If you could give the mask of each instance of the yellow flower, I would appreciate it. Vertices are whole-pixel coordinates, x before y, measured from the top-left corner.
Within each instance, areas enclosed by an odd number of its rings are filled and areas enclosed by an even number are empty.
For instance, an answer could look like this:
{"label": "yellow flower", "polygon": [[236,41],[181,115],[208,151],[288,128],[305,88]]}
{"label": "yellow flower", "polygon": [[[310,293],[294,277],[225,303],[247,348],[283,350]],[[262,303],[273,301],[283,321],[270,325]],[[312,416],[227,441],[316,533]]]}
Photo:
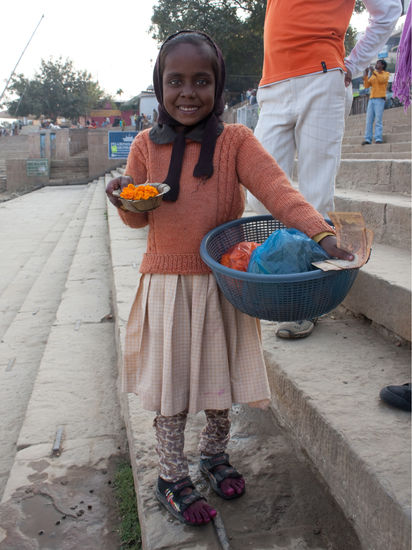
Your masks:
{"label": "yellow flower", "polygon": [[133,184],[129,184],[128,186],[123,189],[120,195],[123,198],[131,200],[145,200],[158,195],[159,193],[155,187],[150,185],[144,185],[134,186]]}

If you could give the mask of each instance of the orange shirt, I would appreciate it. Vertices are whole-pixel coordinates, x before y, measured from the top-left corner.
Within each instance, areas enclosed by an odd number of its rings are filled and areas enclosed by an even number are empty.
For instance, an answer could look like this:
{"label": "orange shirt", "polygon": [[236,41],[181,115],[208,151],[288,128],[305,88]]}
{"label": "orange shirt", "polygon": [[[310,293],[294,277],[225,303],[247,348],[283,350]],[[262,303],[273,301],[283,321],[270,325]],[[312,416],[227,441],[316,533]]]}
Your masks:
{"label": "orange shirt", "polygon": [[294,77],[313,73],[322,72],[324,63],[327,69],[338,68],[345,70],[344,59],[345,54],[344,39],[354,7],[355,0],[267,0],[264,34],[264,57],[263,72],[260,86],[266,85]]}

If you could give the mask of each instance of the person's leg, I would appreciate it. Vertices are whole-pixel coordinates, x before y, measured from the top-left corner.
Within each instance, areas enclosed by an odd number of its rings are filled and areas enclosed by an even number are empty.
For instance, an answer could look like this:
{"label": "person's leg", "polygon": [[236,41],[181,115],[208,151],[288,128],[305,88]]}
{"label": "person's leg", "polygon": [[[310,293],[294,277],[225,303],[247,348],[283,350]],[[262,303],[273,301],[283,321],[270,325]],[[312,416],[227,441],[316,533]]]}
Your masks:
{"label": "person's leg", "polygon": [[[201,455],[201,460],[209,459],[213,462],[214,457],[218,458],[217,462],[223,462],[219,464],[212,468],[213,473],[222,472],[228,469],[228,461],[224,459],[218,460],[225,452],[230,436],[230,426],[229,409],[223,410],[205,410],[207,422],[200,436],[199,447],[199,451]],[[240,496],[245,491],[245,482],[242,476],[236,477],[228,477],[220,482],[220,488],[226,497]]]}
{"label": "person's leg", "polygon": [[373,124],[375,116],[374,109],[374,101],[370,99],[368,102],[366,114],[366,121],[364,141],[365,144],[370,144],[372,143],[373,133]]}
{"label": "person's leg", "polygon": [[[259,104],[260,110],[258,121],[254,133],[256,137],[262,145],[273,157],[288,177],[290,179],[292,178],[295,153],[296,148],[294,134],[294,127],[296,119],[290,81],[286,81],[259,89],[257,93],[257,99]],[[250,207],[259,214],[268,214],[267,210],[253,195],[248,192],[248,200]]]}
{"label": "person's leg", "polygon": [[342,142],[345,125],[346,90],[344,83],[344,74],[338,70],[300,78],[293,79],[296,90],[297,106],[299,114],[295,132],[297,149],[299,172],[299,189],[309,203],[324,216],[334,209],[334,202],[335,180],[340,163]]}
{"label": "person's leg", "polygon": [[383,115],[385,103],[385,99],[375,99],[375,106],[375,142],[378,143],[382,143],[383,123]]}
{"label": "person's leg", "polygon": [[[349,93],[344,84],[344,74],[340,71],[329,72],[292,79],[294,97],[298,116],[295,131],[299,173],[298,178],[300,191],[304,196],[322,215],[327,216],[328,212],[334,210],[334,199],[335,179],[340,163],[342,142],[345,124],[345,117],[350,111],[350,103]],[[276,333],[278,337],[288,339],[305,338],[313,332],[316,320],[305,320],[280,323]]]}
{"label": "person's leg", "polygon": [[[187,417],[186,411],[173,416],[167,416],[157,415],[154,421],[154,426],[156,431],[157,445],[156,449],[159,457],[159,469],[158,490],[170,503],[170,491],[168,499],[167,491],[174,486],[178,485],[178,482],[183,482],[189,477],[189,473],[187,459],[184,453],[184,433]],[[202,499],[198,499],[187,507],[183,514],[185,521],[191,524],[197,525],[209,522],[216,515],[216,511],[207,504],[206,500]],[[178,496],[188,496],[194,492],[192,487],[186,487],[178,492]]]}

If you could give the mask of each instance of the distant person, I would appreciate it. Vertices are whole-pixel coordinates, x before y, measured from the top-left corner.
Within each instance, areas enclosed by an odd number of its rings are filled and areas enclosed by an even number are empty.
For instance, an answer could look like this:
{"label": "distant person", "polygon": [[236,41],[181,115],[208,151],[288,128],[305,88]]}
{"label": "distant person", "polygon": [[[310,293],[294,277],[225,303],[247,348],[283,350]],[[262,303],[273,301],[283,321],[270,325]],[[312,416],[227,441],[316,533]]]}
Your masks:
{"label": "distant person", "polygon": [[[160,49],[154,71],[154,87],[159,106],[159,119],[152,129],[140,132],[131,145],[124,176],[112,179],[105,190],[125,224],[136,229],[149,225],[148,248],[140,267],[142,274],[127,325],[123,376],[123,390],[138,394],[143,408],[154,412],[159,471],[155,489],[157,498],[174,517],[189,525],[203,525],[215,517],[217,512],[196,489],[190,477],[187,457],[184,452],[184,433],[188,414],[205,411],[206,424],[200,435],[200,468],[219,497],[228,500],[241,497],[245,492],[245,479],[230,463],[226,449],[230,436],[229,410],[233,403],[246,403],[263,408],[269,404],[270,392],[257,321],[234,307],[222,294],[213,275],[201,259],[199,249],[202,238],[212,227],[242,217],[245,202],[242,184],[262,199],[273,215],[290,227],[297,227],[311,237],[328,233],[319,243],[329,254],[350,260],[354,257],[337,248],[333,230],[318,212],[293,188],[276,162],[264,149],[248,128],[238,124],[223,124],[220,119],[224,109],[225,67],[220,49],[205,33],[183,31],[168,37]],[[148,213],[127,212],[113,191],[125,188],[132,180],[135,185],[150,181],[161,181],[167,173],[165,181],[170,187],[159,208]]]}
{"label": "distant person", "polygon": [[[401,13],[401,4],[399,0],[363,0],[369,14],[369,23],[363,35],[346,59],[344,40],[356,0],[267,0],[264,33],[264,58],[262,75],[257,94],[260,112],[255,134],[264,147],[277,161],[291,180],[296,152],[299,164],[298,185],[304,197],[324,216],[334,209],[334,196],[335,180],[340,164],[342,139],[345,125],[345,116],[349,114],[352,98],[352,77],[361,72],[373,59],[389,37]],[[304,338],[313,332],[314,320],[280,323],[276,333],[280,338]],[[251,208],[261,215],[268,211],[248,192],[248,197]]]}
{"label": "distant person", "polygon": [[[366,69],[364,73],[363,82],[365,88],[371,88],[367,107],[365,135],[362,145],[366,145],[371,144],[374,136],[376,144],[383,143],[383,114],[386,98],[386,91],[389,80],[390,73],[386,71],[387,64],[385,60],[381,59],[376,62],[375,67],[371,66]],[[373,127],[375,122],[375,130]]]}
{"label": "distant person", "polygon": [[249,104],[252,105],[256,104],[257,102],[257,97],[256,99],[257,92],[255,88],[254,91],[253,89],[249,98]]}

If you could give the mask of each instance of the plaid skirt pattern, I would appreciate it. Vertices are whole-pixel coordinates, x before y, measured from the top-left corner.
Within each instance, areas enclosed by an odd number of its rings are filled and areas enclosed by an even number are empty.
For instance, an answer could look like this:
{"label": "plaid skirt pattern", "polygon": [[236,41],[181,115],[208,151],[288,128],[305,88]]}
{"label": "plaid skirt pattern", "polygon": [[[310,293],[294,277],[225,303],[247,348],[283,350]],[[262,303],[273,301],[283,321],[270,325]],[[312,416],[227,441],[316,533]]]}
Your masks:
{"label": "plaid skirt pattern", "polygon": [[270,393],[260,338],[260,325],[258,320],[244,314],[232,306],[221,293],[212,274],[197,275],[143,274],[130,312],[126,333],[124,365],[122,376],[122,391],[138,394],[143,408],[165,416],[171,416],[184,411],[194,413],[208,409],[222,410],[230,408],[233,403],[246,403],[264,408],[269,403]]}

